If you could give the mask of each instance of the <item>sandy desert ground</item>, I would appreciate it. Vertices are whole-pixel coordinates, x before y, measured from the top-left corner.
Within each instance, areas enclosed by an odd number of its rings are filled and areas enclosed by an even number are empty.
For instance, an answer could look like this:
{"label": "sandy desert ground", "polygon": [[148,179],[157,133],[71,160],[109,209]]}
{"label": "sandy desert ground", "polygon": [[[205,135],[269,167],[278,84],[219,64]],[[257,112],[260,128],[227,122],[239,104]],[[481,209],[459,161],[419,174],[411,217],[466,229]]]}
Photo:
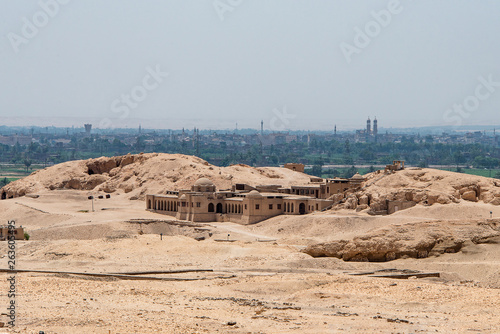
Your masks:
{"label": "sandy desert ground", "polygon": [[[150,274],[141,276],[172,278],[199,279],[182,281],[130,280],[62,274],[17,273],[17,326],[4,332],[37,333],[42,329],[46,333],[204,333],[392,333],[465,332],[496,333],[500,331],[500,250],[498,244],[469,245],[457,253],[422,259],[400,259],[388,262],[345,262],[336,258],[314,258],[299,251],[311,240],[320,241],[327,231],[348,237],[354,225],[358,231],[369,230],[374,227],[435,216],[436,207],[416,207],[392,216],[382,217],[350,212],[320,213],[305,217],[279,217],[256,225],[244,226],[229,223],[205,224],[201,227],[190,227],[159,223],[141,224],[129,223],[135,219],[163,219],[167,217],[145,211],[143,201],[131,201],[119,195],[95,202],[96,212],[78,212],[89,209],[90,203],[82,191],[65,190],[44,193],[38,199],[23,197],[0,202],[2,220],[15,219],[27,229],[33,239],[17,242],[17,269],[28,269],[98,273],[125,273],[135,271],[165,271],[183,269],[209,269],[214,271],[173,274]],[[349,275],[355,273],[389,268],[440,272],[442,277],[403,280]],[[490,211],[490,204],[470,204],[450,211],[477,212]],[[301,224],[302,239],[288,226]],[[208,229],[213,236],[197,242],[193,237],[206,234]],[[6,284],[0,302],[7,306]],[[1,255],[7,253],[6,243],[2,243]],[[214,241],[228,238],[234,242]],[[499,208],[491,206],[499,216]]]}
{"label": "sandy desert ground", "polygon": [[[482,202],[459,201],[448,204],[421,205],[387,216],[371,216],[365,211],[339,209],[302,216],[281,216],[253,225],[246,226],[230,223],[188,224],[180,223],[169,217],[146,211],[144,201],[129,199],[134,192],[115,191],[109,199],[96,200],[94,213],[87,197],[91,191],[70,189],[52,190],[36,188],[38,198],[20,197],[0,201],[0,219],[4,222],[14,219],[29,232],[31,240],[16,242],[16,269],[65,272],[126,274],[144,272],[136,277],[100,277],[60,273],[19,272],[16,276],[16,328],[0,328],[0,333],[184,333],[500,333],[500,245],[495,238],[483,243],[465,242],[458,252],[438,254],[421,259],[401,258],[386,262],[362,262],[346,261],[333,257],[313,257],[303,252],[307,246],[339,239],[351,239],[374,231],[426,221],[448,224],[468,220],[493,221],[500,216],[500,206]],[[397,279],[357,274],[391,269],[438,272],[440,277]],[[4,284],[0,285],[1,322],[7,323],[8,285],[6,281],[11,273],[1,273]],[[0,244],[0,268],[7,268],[7,244]],[[162,273],[189,269],[199,271]]]}

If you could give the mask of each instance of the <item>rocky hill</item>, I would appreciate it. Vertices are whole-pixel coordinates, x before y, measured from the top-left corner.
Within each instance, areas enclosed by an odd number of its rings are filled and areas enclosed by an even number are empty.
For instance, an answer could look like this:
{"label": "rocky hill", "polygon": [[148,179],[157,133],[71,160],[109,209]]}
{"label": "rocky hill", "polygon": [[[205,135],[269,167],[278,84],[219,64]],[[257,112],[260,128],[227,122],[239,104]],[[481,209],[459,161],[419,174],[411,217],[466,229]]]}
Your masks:
{"label": "rocky hill", "polygon": [[235,165],[227,167],[217,167],[197,157],[177,154],[165,154],[151,153],[145,154],[118,156],[66,162],[37,171],[24,178],[9,184],[0,190],[2,199],[17,197],[51,190],[70,189],[92,191],[101,191],[107,193],[126,193],[130,199],[142,199],[147,193],[161,194],[171,190],[189,189],[196,180],[202,177],[210,178],[219,189],[230,189],[232,184],[239,183],[246,183],[254,185],[265,184],[276,184],[287,186],[294,184],[305,184],[309,182],[309,175],[283,168],[273,167],[255,168],[244,165]]}
{"label": "rocky hill", "polygon": [[446,171],[422,168],[410,168],[385,175],[383,171],[367,174],[365,182],[360,190],[339,196],[335,199],[342,202],[334,208],[355,209],[359,211],[365,210],[369,213],[382,212],[387,209],[388,201],[396,201],[407,202],[429,206],[436,203],[443,204],[457,203],[461,201],[482,202],[500,206],[500,180],[495,179]]}

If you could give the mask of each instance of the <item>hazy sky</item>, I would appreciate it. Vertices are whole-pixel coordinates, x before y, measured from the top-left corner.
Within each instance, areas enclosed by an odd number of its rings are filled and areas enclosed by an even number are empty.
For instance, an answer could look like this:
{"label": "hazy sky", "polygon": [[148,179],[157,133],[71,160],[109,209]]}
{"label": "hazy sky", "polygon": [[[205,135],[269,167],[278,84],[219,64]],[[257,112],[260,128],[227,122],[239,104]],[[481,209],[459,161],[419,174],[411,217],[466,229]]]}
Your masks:
{"label": "hazy sky", "polygon": [[0,123],[48,124],[79,127],[87,118],[95,127],[136,126],[175,128],[188,127],[210,128],[259,127],[262,118],[266,129],[307,129],[362,128],[367,117],[377,116],[381,127],[403,127],[435,125],[499,124],[500,98],[500,0],[403,0],[399,1],[351,0],[105,0],[0,0]]}

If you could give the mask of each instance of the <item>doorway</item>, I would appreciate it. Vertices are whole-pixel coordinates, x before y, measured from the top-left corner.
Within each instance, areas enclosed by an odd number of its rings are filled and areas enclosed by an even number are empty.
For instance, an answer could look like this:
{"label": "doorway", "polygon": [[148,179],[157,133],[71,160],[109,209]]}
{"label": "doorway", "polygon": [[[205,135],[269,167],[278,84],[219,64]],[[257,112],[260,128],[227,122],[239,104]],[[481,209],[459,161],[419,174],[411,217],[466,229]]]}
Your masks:
{"label": "doorway", "polygon": [[299,206],[299,214],[301,214],[301,215],[306,213],[305,205],[304,203],[300,203]]}

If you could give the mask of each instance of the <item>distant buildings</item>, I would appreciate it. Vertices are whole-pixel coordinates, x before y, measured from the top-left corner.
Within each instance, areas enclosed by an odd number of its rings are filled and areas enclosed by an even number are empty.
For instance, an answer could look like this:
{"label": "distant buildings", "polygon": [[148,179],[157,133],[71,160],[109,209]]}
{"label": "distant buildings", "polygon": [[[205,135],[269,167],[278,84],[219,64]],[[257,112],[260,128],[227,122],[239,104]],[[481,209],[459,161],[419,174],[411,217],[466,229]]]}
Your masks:
{"label": "distant buildings", "polygon": [[368,118],[366,122],[366,129],[364,130],[356,130],[355,137],[355,142],[377,142],[378,140],[378,122],[376,118],[376,116],[373,122],[373,128],[372,130],[371,121],[369,117]]}
{"label": "distant buildings", "polygon": [[0,136],[0,144],[6,145],[13,146],[17,144],[22,145],[28,145],[32,143],[32,138],[31,136],[21,135],[13,135],[9,136]]}

